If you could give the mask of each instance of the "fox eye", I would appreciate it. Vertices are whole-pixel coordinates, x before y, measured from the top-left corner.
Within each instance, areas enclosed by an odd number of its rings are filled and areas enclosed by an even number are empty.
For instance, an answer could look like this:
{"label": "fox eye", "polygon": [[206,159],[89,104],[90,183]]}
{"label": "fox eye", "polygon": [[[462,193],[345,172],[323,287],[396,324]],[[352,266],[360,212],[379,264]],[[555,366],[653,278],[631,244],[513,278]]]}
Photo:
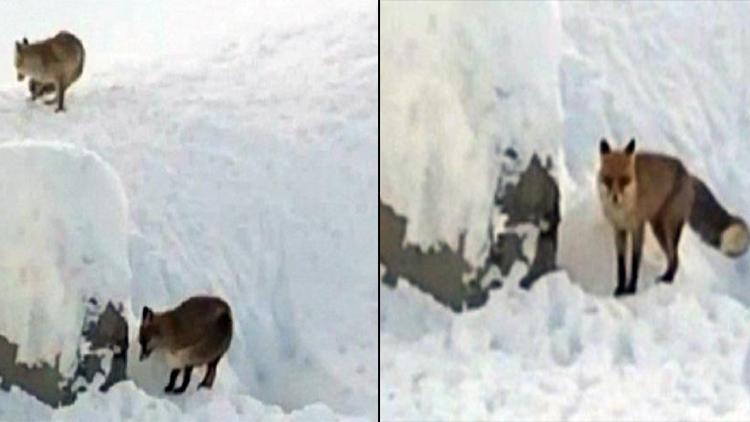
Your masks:
{"label": "fox eye", "polygon": [[621,186],[627,186],[631,181],[632,180],[628,177],[624,177],[620,179],[620,182]]}
{"label": "fox eye", "polygon": [[604,176],[602,179],[602,180],[606,187],[611,187],[613,179],[612,178],[608,176]]}

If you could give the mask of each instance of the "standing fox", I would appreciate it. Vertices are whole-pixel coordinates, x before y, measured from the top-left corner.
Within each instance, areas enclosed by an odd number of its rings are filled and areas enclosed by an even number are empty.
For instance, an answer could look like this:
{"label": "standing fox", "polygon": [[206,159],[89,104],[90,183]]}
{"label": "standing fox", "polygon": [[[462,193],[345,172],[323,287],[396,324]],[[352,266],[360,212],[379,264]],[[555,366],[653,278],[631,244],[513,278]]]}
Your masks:
{"label": "standing fox", "polygon": [[[730,257],[737,257],[747,252],[750,235],[746,223],[740,218],[730,214],[720,205],[704,183],[689,173],[678,159],[654,153],[635,153],[635,139],[631,139],[623,151],[612,151],[605,138],[600,141],[600,153],[601,163],[598,176],[598,189],[605,216],[614,227],[617,256],[617,286],[614,296],[635,294],[644,236],[644,226],[647,221],[667,258],[668,264],[666,271],[657,280],[671,284],[678,267],[678,244],[684,223],[688,222],[692,229],[697,232],[701,239]],[[632,255],[630,281],[626,286],[625,254],[627,233],[632,237]]]}
{"label": "standing fox", "polygon": [[[173,368],[165,392],[184,393],[189,383],[193,366],[207,364],[208,368],[204,379],[197,388],[211,388],[215,379],[217,364],[229,347],[232,335],[233,324],[230,306],[220,298],[206,296],[196,296],[186,300],[173,310],[157,313],[147,307],[143,307],[142,322],[139,332],[139,341],[141,348],[140,360],[144,360],[156,349],[165,351],[168,365]],[[185,372],[180,388],[174,389],[177,377],[183,368]]]}
{"label": "standing fox", "polygon": [[61,31],[55,37],[31,44],[24,38],[22,42],[16,42],[15,57],[15,65],[19,82],[27,76],[31,79],[29,87],[32,92],[32,100],[50,90],[50,84],[55,88],[56,98],[45,103],[50,104],[57,103],[56,112],[64,111],[64,95],[67,88],[82,75],[85,56],[85,50],[80,40],[74,35],[66,31]]}

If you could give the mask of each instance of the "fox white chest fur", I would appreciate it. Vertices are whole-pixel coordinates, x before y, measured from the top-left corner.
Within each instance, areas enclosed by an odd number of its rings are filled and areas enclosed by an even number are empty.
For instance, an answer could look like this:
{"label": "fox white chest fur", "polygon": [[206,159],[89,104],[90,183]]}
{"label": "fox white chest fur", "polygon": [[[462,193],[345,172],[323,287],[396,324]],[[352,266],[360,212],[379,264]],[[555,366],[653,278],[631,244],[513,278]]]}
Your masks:
{"label": "fox white chest fur", "polygon": [[632,211],[635,205],[634,200],[631,195],[626,196],[623,202],[616,205],[612,201],[609,191],[600,183],[598,186],[599,195],[603,210],[606,217],[616,228],[625,230],[627,229],[631,229],[637,226],[637,222],[635,217],[635,213]]}

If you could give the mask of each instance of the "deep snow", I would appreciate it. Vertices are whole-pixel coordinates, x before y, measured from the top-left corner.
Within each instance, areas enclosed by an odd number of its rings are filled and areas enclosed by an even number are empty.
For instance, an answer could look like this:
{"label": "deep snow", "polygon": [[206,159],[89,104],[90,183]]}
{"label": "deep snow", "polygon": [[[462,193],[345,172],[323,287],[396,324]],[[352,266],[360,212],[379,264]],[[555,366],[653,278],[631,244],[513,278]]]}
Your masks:
{"label": "deep snow", "polygon": [[58,358],[60,367],[69,376],[68,370],[73,367],[84,314],[83,301],[91,297],[119,302],[128,300],[130,273],[127,257],[127,203],[119,178],[111,167],[94,154],[69,145],[30,142],[0,143],[0,193],[6,206],[0,208],[0,219],[3,223],[0,229],[0,266],[5,294],[0,295],[0,333],[19,345],[17,362],[32,363],[40,359],[51,362]]}
{"label": "deep snow", "polygon": [[[143,363],[137,361],[137,344],[130,348],[128,373],[135,382],[119,388],[117,396],[95,394],[52,417],[80,418],[84,415],[126,415],[129,409],[155,408],[166,417],[199,416],[214,406],[228,417],[247,418],[256,414],[278,419],[304,407],[296,416],[313,420],[348,415],[376,418],[377,288],[366,281],[376,253],[376,209],[373,200],[377,186],[377,5],[372,2],[250,2],[153,2],[5,4],[0,7],[0,15],[15,17],[0,28],[9,48],[23,35],[33,40],[50,36],[63,27],[79,35],[88,51],[83,77],[68,91],[65,114],[54,114],[49,107],[27,101],[26,85],[16,82],[12,66],[0,68],[0,140],[57,140],[85,147],[99,154],[119,176],[129,204],[128,252],[132,278],[129,285],[131,339],[135,338],[141,306],[165,309],[196,293],[214,293],[230,300],[237,323],[229,355],[220,363],[215,391],[193,398],[196,380],[185,398],[163,397],[168,371],[158,356]],[[1,395],[8,417],[46,415],[17,393]]]}
{"label": "deep snow", "polygon": [[479,311],[454,316],[402,282],[396,290],[381,288],[381,406],[384,419],[606,420],[617,419],[743,420],[750,418],[746,387],[750,316],[747,283],[750,259],[729,260],[705,245],[688,229],[680,245],[681,265],[674,286],[656,286],[653,281],[666,264],[649,232],[638,296],[615,301],[612,234],[600,210],[594,183],[600,137],[605,136],[619,144],[635,136],[639,147],[679,155],[693,173],[705,181],[726,208],[750,219],[746,165],[750,160],[747,96],[748,3],[603,3],[384,3],[382,10],[382,113],[381,198],[410,220],[407,241],[427,247],[439,240],[455,245],[459,232],[467,230],[467,259],[478,265],[486,249],[486,227],[502,151],[511,145],[527,158],[533,150],[553,157],[562,193],[559,258],[562,271],[541,278],[529,294],[508,283]]}

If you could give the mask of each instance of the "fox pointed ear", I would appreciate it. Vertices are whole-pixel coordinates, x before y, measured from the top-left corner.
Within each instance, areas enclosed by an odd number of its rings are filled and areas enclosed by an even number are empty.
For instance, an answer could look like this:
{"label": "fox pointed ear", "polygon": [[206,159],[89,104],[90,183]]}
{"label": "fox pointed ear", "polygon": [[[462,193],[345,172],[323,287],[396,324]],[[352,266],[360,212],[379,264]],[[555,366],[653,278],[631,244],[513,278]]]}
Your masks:
{"label": "fox pointed ear", "polygon": [[600,142],[600,151],[601,155],[604,155],[609,153],[610,151],[610,147],[606,139],[604,138],[602,138]]}
{"label": "fox pointed ear", "polygon": [[23,45],[28,45],[29,43],[28,39],[25,36],[22,40]]}
{"label": "fox pointed ear", "polygon": [[627,145],[625,149],[625,152],[630,155],[631,153],[632,155],[635,150],[635,138],[631,138],[630,142]]}
{"label": "fox pointed ear", "polygon": [[142,312],[142,322],[146,323],[150,322],[153,318],[153,312],[149,307],[145,306],[144,305]]}
{"label": "fox pointed ear", "polygon": [[17,41],[15,43],[15,47],[17,52],[20,52],[21,48],[21,44]]}

